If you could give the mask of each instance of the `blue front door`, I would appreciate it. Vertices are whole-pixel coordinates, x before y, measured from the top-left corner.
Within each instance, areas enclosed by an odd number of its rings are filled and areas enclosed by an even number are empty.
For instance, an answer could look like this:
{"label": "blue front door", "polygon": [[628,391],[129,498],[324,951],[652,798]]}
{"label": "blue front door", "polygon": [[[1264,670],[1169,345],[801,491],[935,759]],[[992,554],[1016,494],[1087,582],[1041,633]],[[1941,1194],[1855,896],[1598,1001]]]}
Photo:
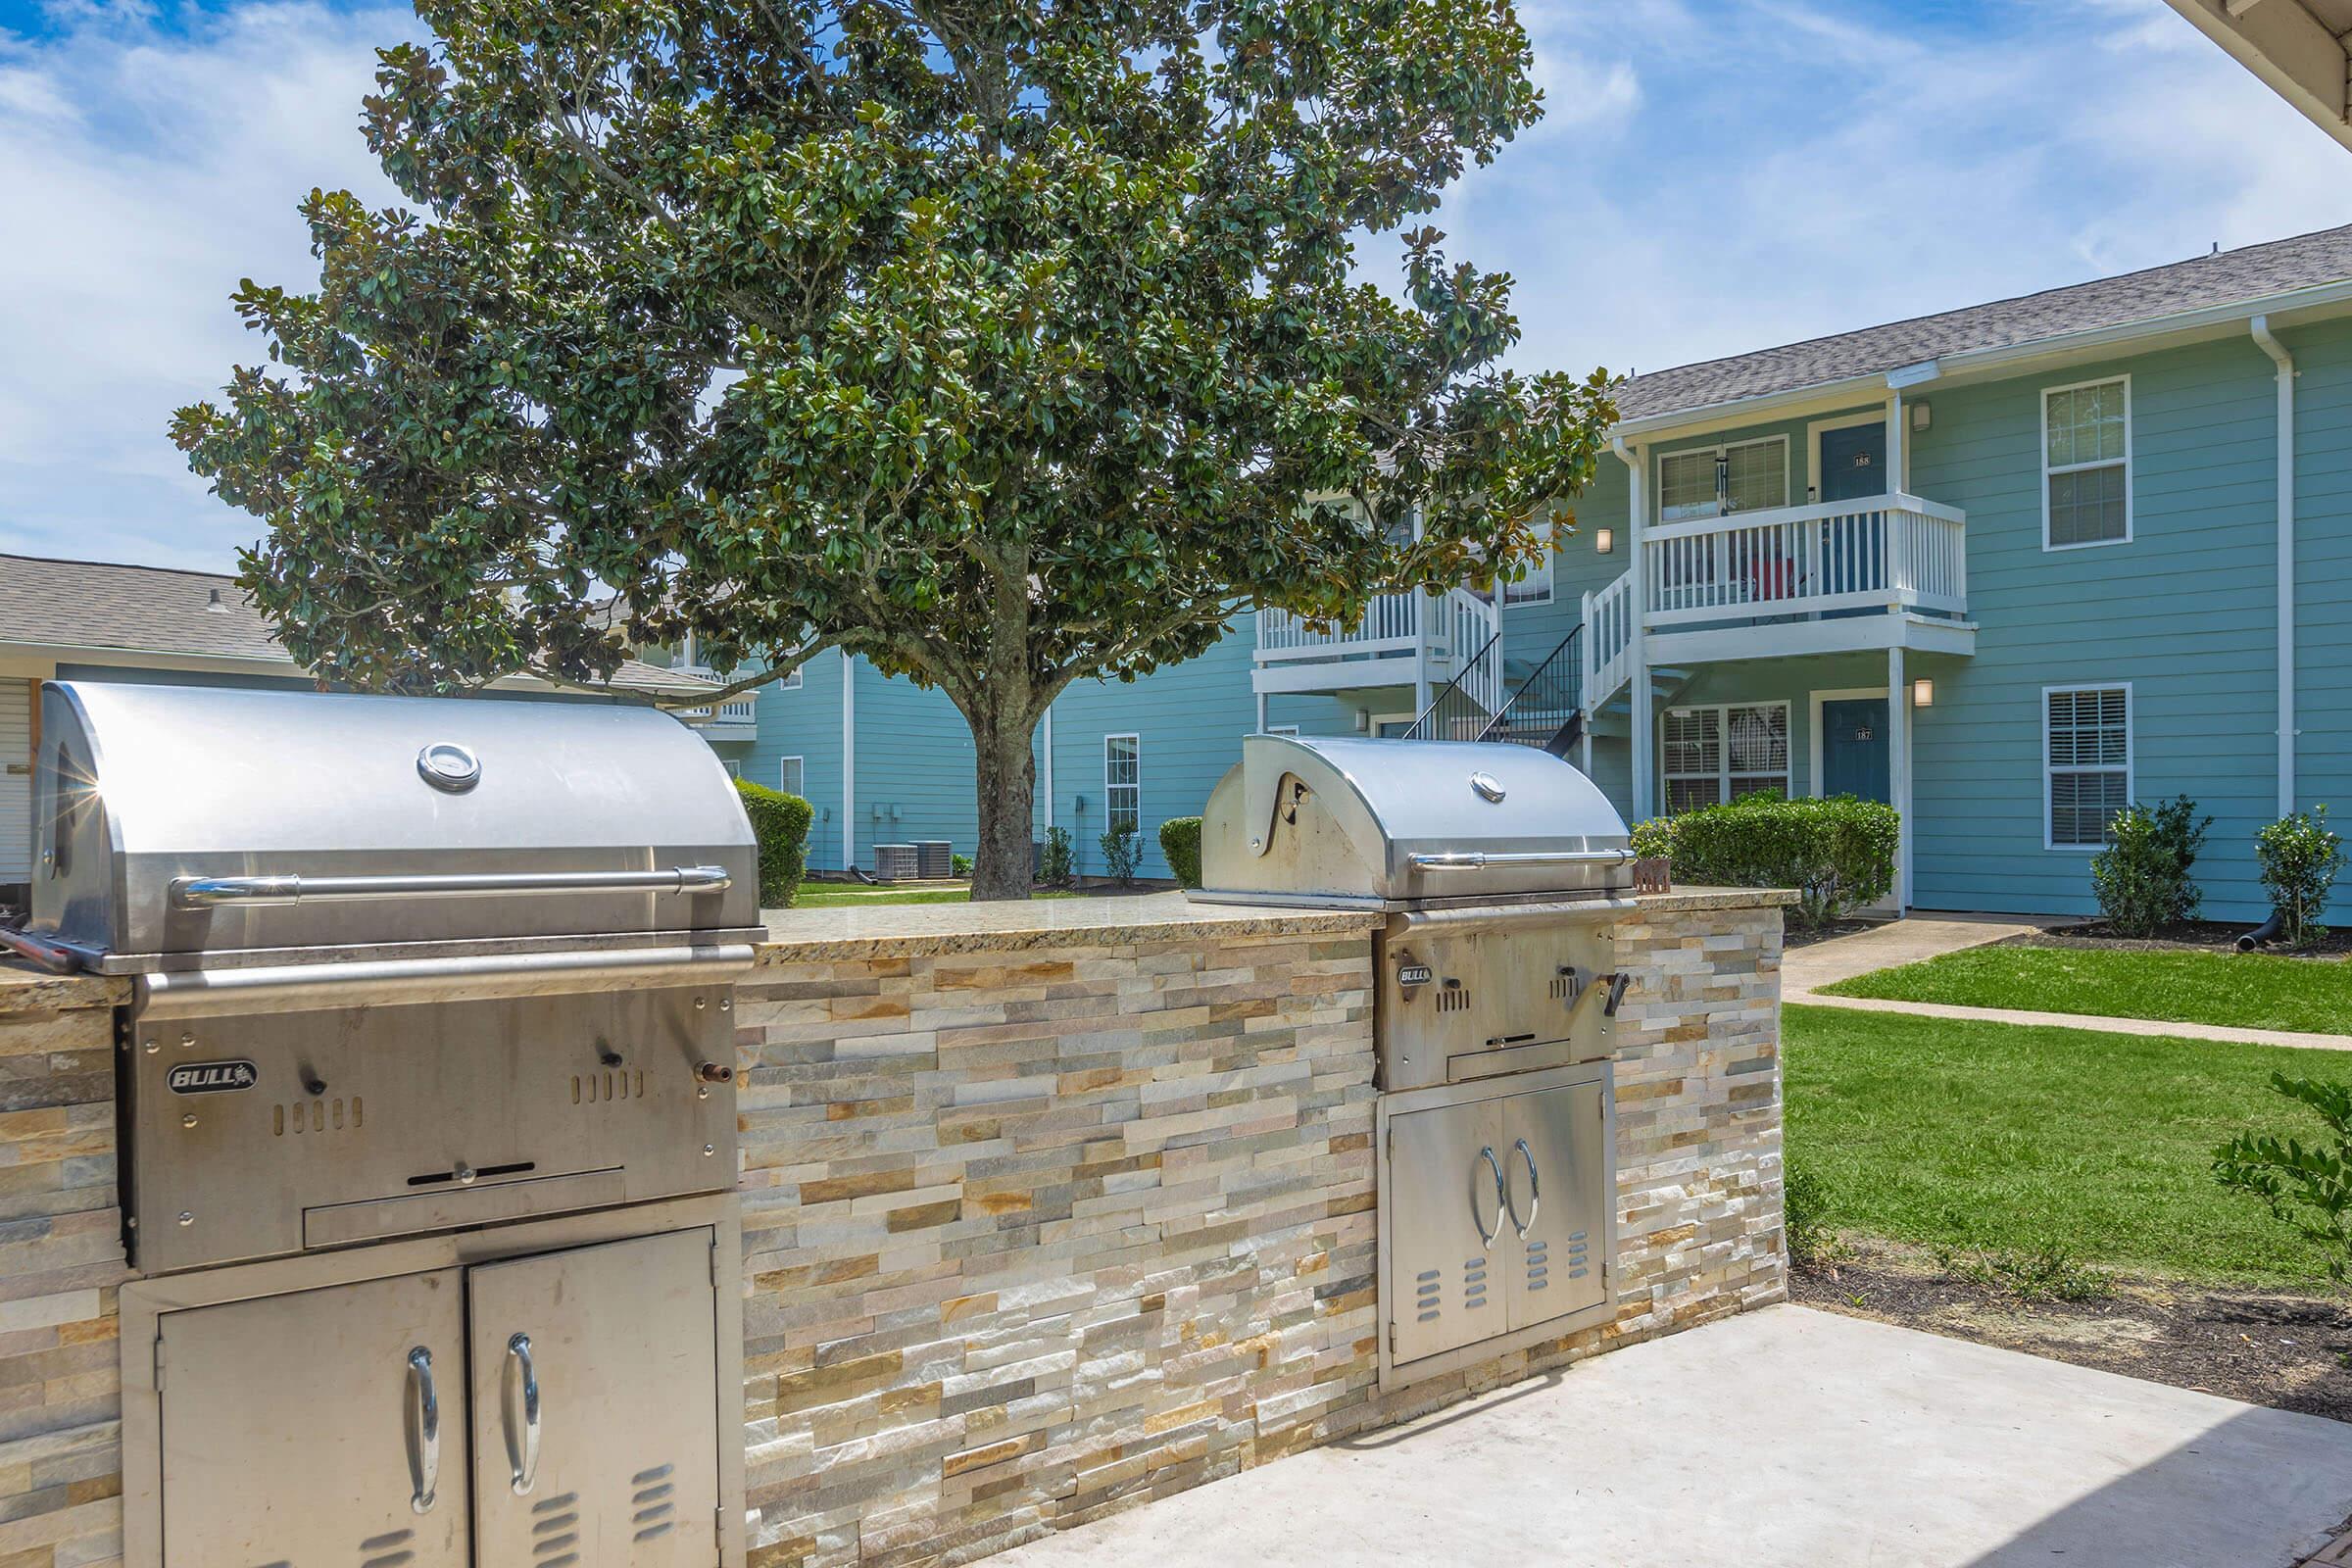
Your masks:
{"label": "blue front door", "polygon": [[1826,503],[1888,494],[1899,487],[1889,482],[1886,469],[1886,426],[1882,420],[1826,430],[1820,436],[1821,471],[1816,480],[1818,499]]}
{"label": "blue front door", "polygon": [[1821,793],[1832,796],[1848,794],[1880,803],[1890,802],[1890,776],[1887,738],[1887,702],[1883,698],[1825,701],[1821,707],[1823,776]]}

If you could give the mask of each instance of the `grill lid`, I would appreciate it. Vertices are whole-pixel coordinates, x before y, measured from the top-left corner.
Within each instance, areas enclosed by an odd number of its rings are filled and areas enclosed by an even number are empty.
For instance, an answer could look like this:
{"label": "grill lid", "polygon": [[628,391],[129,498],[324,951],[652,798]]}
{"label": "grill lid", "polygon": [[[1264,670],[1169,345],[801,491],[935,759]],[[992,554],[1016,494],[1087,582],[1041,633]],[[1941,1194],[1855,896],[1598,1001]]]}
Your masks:
{"label": "grill lid", "polygon": [[46,684],[34,787],[35,850],[29,933],[88,966],[114,972],[455,950],[526,952],[547,947],[642,947],[743,937],[758,922],[756,847],[737,793],[716,755],[678,720],[649,709],[599,703],[401,698],[103,683]]}
{"label": "grill lid", "polygon": [[1427,903],[1552,896],[1601,896],[1631,888],[1633,856],[1627,825],[1602,794],[1580,770],[1544,751],[1509,744],[1250,736],[1244,739],[1243,760],[1216,785],[1202,816],[1202,900],[1404,907]]}

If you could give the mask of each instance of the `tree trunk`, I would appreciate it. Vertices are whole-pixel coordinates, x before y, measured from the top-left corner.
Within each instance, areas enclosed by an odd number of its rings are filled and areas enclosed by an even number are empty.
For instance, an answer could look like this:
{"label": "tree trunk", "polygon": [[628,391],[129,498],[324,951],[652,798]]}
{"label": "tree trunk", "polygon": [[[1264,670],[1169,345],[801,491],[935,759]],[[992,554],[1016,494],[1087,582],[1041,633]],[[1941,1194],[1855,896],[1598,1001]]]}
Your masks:
{"label": "tree trunk", "polygon": [[979,835],[971,891],[973,902],[1029,899],[1033,882],[1032,844],[1035,762],[1031,743],[1036,721],[1011,718],[999,710],[968,715],[977,754],[976,784]]}

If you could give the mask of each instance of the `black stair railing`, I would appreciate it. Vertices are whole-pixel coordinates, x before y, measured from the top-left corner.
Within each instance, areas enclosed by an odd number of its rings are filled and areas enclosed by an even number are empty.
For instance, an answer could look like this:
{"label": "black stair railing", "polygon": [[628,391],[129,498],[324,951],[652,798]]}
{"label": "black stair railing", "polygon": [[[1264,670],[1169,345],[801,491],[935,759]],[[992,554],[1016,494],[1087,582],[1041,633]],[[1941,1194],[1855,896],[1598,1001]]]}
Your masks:
{"label": "black stair railing", "polygon": [[1477,738],[1530,745],[1563,757],[1583,734],[1581,638],[1585,630],[1581,624],[1570,631],[1534,671],[1512,694]]}
{"label": "black stair railing", "polygon": [[1464,679],[1499,654],[1500,634],[1498,630],[1471,661],[1467,662],[1403,735],[1403,739],[1467,741],[1480,739],[1494,715],[1462,687]]}

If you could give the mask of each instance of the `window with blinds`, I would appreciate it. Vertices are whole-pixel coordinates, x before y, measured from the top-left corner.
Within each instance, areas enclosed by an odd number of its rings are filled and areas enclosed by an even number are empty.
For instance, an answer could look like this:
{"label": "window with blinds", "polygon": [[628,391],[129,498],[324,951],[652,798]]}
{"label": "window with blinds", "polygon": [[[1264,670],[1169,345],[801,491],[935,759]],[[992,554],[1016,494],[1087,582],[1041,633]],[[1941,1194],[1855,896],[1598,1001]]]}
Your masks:
{"label": "window with blinds", "polygon": [[1134,734],[1104,736],[1104,789],[1106,824],[1110,831],[1140,831],[1140,738]]}
{"label": "window with blinds", "polygon": [[1548,605],[1553,599],[1553,567],[1554,524],[1548,517],[1534,523],[1533,530],[1544,546],[1539,564],[1530,567],[1521,579],[1503,585],[1504,605]]}
{"label": "window with blinds", "polygon": [[2131,534],[2130,482],[2130,379],[2121,377],[2088,384],[2043,391],[2045,551],[2129,541]]}
{"label": "window with blinds", "polygon": [[1773,438],[1664,454],[1659,461],[1659,516],[1661,523],[1784,507],[1788,504],[1788,450],[1786,438]]}
{"label": "window with blinds", "polygon": [[780,760],[778,788],[785,794],[806,799],[804,760],[800,757],[788,757]]}
{"label": "window with blinds", "polygon": [[1789,706],[1784,702],[1672,710],[1665,715],[1662,727],[1665,808],[1672,813],[1759,794],[1786,799],[1789,789]]}
{"label": "window with blinds", "polygon": [[2050,689],[2044,693],[2046,843],[2052,849],[2097,849],[2106,845],[2113,818],[2131,800],[2131,689],[2120,686]]}

